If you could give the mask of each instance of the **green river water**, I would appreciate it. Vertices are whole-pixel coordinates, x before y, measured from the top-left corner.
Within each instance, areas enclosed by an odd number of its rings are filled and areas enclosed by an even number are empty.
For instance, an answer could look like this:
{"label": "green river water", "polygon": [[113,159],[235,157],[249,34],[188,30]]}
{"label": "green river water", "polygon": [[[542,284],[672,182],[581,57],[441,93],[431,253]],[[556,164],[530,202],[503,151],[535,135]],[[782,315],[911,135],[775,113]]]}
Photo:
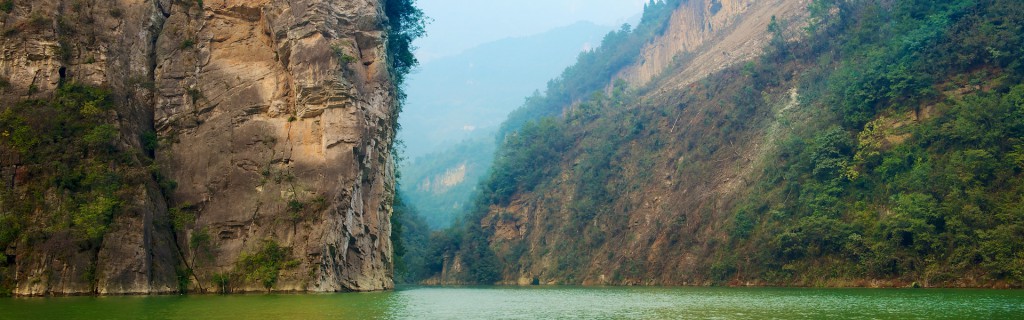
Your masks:
{"label": "green river water", "polygon": [[877,289],[786,289],[764,288],[661,288],[629,287],[461,287],[454,288],[402,287],[392,292],[289,295],[267,294],[217,296],[213,295],[124,297],[16,298],[0,299],[0,319],[239,319],[244,320],[277,319],[558,319],[564,318],[587,319],[900,319],[1024,319],[1024,291],[1015,290]]}

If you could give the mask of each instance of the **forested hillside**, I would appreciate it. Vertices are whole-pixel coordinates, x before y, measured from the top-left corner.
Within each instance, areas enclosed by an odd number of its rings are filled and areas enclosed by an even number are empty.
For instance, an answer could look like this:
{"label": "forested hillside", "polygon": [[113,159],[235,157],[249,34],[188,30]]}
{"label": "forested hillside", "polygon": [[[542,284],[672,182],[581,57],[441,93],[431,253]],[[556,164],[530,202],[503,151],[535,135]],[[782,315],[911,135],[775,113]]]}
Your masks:
{"label": "forested hillside", "polygon": [[1024,186],[1024,2],[1008,0],[894,1],[815,0],[809,5],[807,22],[771,19],[763,33],[771,39],[762,57],[727,68],[695,83],[680,85],[684,61],[667,69],[664,75],[641,88],[614,79],[617,70],[635,61],[637,47],[662,30],[663,20],[680,3],[652,4],[637,30],[625,28],[606,37],[602,47],[587,55],[507,120],[491,174],[483,184],[471,218],[463,226],[435,236],[432,270],[447,282],[606,284],[737,284],[833,286],[1019,286],[1024,284]]}
{"label": "forested hillside", "polygon": [[[401,117],[402,129],[399,136],[407,145],[404,154],[412,160],[436,152],[440,152],[463,140],[482,137],[497,128],[507,114],[521,104],[525,96],[543,87],[546,82],[572,63],[582,49],[598,45],[601,36],[611,28],[587,22],[579,22],[531,36],[504,39],[483,44],[456,55],[425,62],[410,76],[405,86],[409,97]],[[417,165],[406,165],[407,171],[419,169]]]}
{"label": "forested hillside", "polygon": [[488,172],[496,146],[494,135],[505,116],[522,103],[523,97],[540,88],[563,68],[572,64],[576,56],[585,48],[597,45],[602,35],[610,28],[587,22],[580,22],[527,37],[511,38],[484,44],[457,55],[425,63],[410,78],[406,88],[410,97],[402,115],[402,129],[399,134],[405,147],[401,155],[409,158],[401,164],[400,188],[410,207],[416,207],[431,227],[437,229],[449,227],[455,219],[464,215],[479,182]]}

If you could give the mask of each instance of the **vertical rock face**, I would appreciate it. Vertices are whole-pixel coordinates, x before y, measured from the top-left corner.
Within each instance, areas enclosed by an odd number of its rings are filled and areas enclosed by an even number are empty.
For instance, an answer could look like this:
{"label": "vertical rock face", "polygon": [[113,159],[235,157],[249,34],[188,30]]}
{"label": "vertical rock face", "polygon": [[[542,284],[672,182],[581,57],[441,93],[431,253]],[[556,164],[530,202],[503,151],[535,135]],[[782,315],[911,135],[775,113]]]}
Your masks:
{"label": "vertical rock face", "polygon": [[303,291],[378,290],[392,287],[390,229],[388,200],[393,178],[389,170],[392,108],[391,82],[387,71],[380,10],[377,1],[205,1],[206,8],[175,6],[157,45],[156,83],[158,88],[155,121],[160,133],[171,141],[157,156],[177,185],[173,204],[194,212],[199,218],[186,237],[205,231],[213,236],[212,260],[197,256],[194,268],[201,282],[234,267],[241,254],[257,250],[263,240],[272,239],[289,248],[300,264],[283,272],[278,289]]}
{"label": "vertical rock face", "polygon": [[[280,246],[285,254],[272,290],[299,291],[381,290],[393,287],[389,215],[393,184],[391,151],[395,107],[394,87],[388,68],[382,4],[376,0],[207,0],[202,2],[178,0],[56,1],[16,1],[11,13],[0,12],[0,24],[5,33],[0,39],[0,73],[4,78],[0,102],[50,97],[61,83],[73,82],[109,88],[117,105],[116,116],[124,148],[141,149],[143,132],[157,131],[159,146],[153,155],[155,176],[141,183],[123,213],[116,216],[98,247],[69,251],[73,241],[59,237],[21,242],[16,247],[0,249],[15,257],[16,295],[73,294],[146,294],[178,291],[186,268],[194,271],[188,280],[193,290],[214,291],[213,277],[232,274],[231,291],[266,291],[266,282],[247,278],[238,271],[239,259],[257,253],[267,242]],[[4,180],[15,171],[18,159],[2,159]]]}
{"label": "vertical rock face", "polygon": [[[118,107],[114,113],[123,139],[119,143],[125,148],[139,148],[139,134],[150,130],[152,121],[152,95],[139,84],[152,76],[152,42],[163,21],[152,2],[132,1],[16,1],[7,14],[0,13],[3,35],[0,39],[0,72],[6,85],[0,90],[0,101],[7,105],[21,100],[51,97],[60,83],[73,82],[109,88]],[[130,194],[123,213],[115,218],[99,247],[83,246],[66,232],[39,239],[33,237],[6,251],[16,262],[13,277],[17,283],[13,293],[19,295],[63,294],[126,294],[176,292],[174,271],[178,261],[171,232],[153,222],[166,219],[166,206],[158,187],[150,181],[140,183]],[[5,157],[3,165],[17,167],[18,160]],[[17,182],[4,187],[15,189]]]}

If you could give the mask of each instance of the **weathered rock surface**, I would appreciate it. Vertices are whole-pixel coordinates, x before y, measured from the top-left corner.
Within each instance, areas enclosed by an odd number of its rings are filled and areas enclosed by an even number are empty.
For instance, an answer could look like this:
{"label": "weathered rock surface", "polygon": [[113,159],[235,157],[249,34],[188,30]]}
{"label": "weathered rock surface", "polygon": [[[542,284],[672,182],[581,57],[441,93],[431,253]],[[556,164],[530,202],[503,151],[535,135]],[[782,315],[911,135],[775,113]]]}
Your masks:
{"label": "weathered rock surface", "polygon": [[618,76],[635,86],[643,86],[660,75],[676,61],[685,65],[685,70],[674,74],[669,82],[679,86],[687,85],[734,64],[752,59],[760,55],[770,38],[766,28],[773,17],[794,27],[802,26],[802,18],[806,16],[806,1],[774,0],[696,0],[686,1],[673,14],[666,32],[644,47],[638,63],[623,70]]}
{"label": "weathered rock surface", "polygon": [[[47,97],[65,80],[106,87],[114,93],[123,146],[139,149],[141,133],[155,130],[161,139],[155,157],[159,172],[178,184],[170,194],[163,194],[153,178],[137,190],[133,203],[117,217],[99,247],[74,251],[72,240],[55,237],[8,249],[16,251],[16,295],[79,294],[142,294],[176,292],[179,288],[177,269],[192,268],[191,289],[213,292],[212,275],[231,273],[242,255],[255,251],[269,239],[288,249],[290,265],[282,271],[272,290],[315,291],[379,290],[393,288],[389,216],[393,184],[391,150],[395,97],[387,62],[383,9],[377,0],[208,0],[203,2],[162,0],[54,1],[16,1],[11,13],[0,12],[0,74],[7,85],[0,87],[0,103]],[[230,287],[234,292],[265,291],[262,284],[236,277]],[[208,248],[191,248],[189,241],[197,232],[212,235]],[[197,216],[174,233],[170,212]]]}
{"label": "weathered rock surface", "polygon": [[[299,291],[379,290],[392,287],[388,196],[391,187],[390,150],[392,105],[391,84],[387,70],[377,1],[294,1],[206,1],[206,10],[179,6],[174,9],[157,44],[156,84],[158,89],[155,121],[162,135],[174,139],[157,157],[178,185],[173,203],[195,211],[199,220],[188,233],[207,231],[214,235],[212,262],[197,258],[194,268],[201,282],[207,282],[213,274],[230,271],[242,253],[255,250],[263,239],[274,239],[287,248],[302,264],[283,273],[277,289]],[[257,283],[242,290],[261,290]]]}
{"label": "weathered rock surface", "polygon": [[[8,103],[29,98],[47,98],[62,82],[71,81],[110,88],[115,94],[118,123],[123,137],[133,137],[120,142],[127,147],[139,147],[138,136],[152,127],[152,97],[148,90],[137,85],[152,75],[153,40],[163,20],[153,3],[138,1],[17,1],[10,13],[0,15],[4,35],[0,40],[0,71],[7,85],[0,95],[0,101]],[[166,207],[158,187],[151,181],[141,185],[131,196],[134,200],[114,222],[99,248],[82,248],[67,234],[33,241],[14,250],[16,259],[15,277],[17,284],[13,294],[22,295],[65,294],[129,294],[175,292],[175,269],[178,259],[170,229],[155,225],[155,221],[166,220]]]}

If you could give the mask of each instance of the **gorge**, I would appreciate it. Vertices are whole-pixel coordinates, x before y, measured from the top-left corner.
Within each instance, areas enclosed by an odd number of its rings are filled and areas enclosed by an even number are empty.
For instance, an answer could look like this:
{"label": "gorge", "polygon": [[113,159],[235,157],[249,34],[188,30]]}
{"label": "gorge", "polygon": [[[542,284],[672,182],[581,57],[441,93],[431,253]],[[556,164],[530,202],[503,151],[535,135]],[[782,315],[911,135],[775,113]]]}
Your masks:
{"label": "gorge", "polygon": [[[388,291],[400,284],[550,286],[555,293],[602,294],[557,286],[662,286],[1019,288],[1024,285],[1024,19],[1024,2],[1012,0],[648,0],[637,23],[614,28],[596,45],[572,35],[596,33],[597,25],[578,24],[557,39],[559,58],[580,51],[575,63],[522,103],[496,128],[494,114],[511,107],[506,96],[491,110],[473,109],[490,94],[458,96],[444,73],[428,74],[430,88],[405,91],[405,80],[416,65],[414,40],[424,35],[426,19],[413,0],[0,0],[0,296],[131,295]],[[465,74],[460,82],[485,86],[489,92],[522,91],[536,81],[502,82],[498,67],[527,72],[532,59],[559,60],[525,47],[526,39],[497,42],[466,55],[487,63],[439,58],[437,65]],[[462,144],[428,145],[429,135],[418,136],[421,167],[402,182],[397,134],[402,103],[409,92],[428,92],[439,96],[419,112],[423,127],[446,126],[452,138],[474,137]],[[377,295],[373,303],[436,301],[428,293],[470,295],[460,288],[416,288]],[[448,107],[463,113],[485,110],[486,131],[435,110]],[[609,293],[691,298],[713,291],[658,291],[609,290]],[[996,306],[1014,314],[1016,294],[1001,294]],[[434,201],[425,220],[403,194],[422,203]],[[376,314],[410,314],[405,310],[371,310]],[[523,293],[503,287],[493,297]],[[789,292],[799,308],[805,292]],[[851,296],[827,290],[809,296]],[[487,60],[497,50],[504,59]]]}

